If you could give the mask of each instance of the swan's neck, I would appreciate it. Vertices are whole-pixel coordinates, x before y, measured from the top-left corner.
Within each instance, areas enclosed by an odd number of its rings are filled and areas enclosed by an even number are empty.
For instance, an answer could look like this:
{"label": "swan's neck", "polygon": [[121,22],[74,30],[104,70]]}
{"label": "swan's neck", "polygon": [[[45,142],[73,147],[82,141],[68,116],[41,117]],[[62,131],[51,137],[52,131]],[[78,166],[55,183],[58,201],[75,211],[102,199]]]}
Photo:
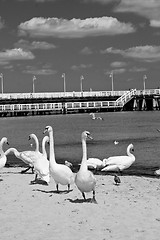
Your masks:
{"label": "swan's neck", "polygon": [[86,141],[83,137],[82,140],[82,152],[83,152],[81,165],[81,169],[87,169],[87,150]]}
{"label": "swan's neck", "polygon": [[127,147],[127,154],[129,157],[133,157],[134,155],[130,152],[131,150],[130,146],[128,149]]}
{"label": "swan's neck", "polygon": [[35,151],[39,151],[39,143],[38,138],[34,135],[33,134],[33,138],[35,142],[36,146],[36,147]]}
{"label": "swan's neck", "polygon": [[0,152],[1,154],[4,153],[3,148],[3,140],[1,140],[0,143]]}
{"label": "swan's neck", "polygon": [[54,142],[53,134],[53,130],[49,132],[50,145],[49,150],[49,155],[50,165],[56,164],[55,157]]}
{"label": "swan's neck", "polygon": [[42,154],[46,157],[47,157],[47,153],[45,147],[46,140],[44,139],[43,138],[42,145]]}
{"label": "swan's neck", "polygon": [[19,153],[16,148],[10,148],[5,151],[5,155],[7,155],[11,152],[12,152],[16,155],[14,156],[19,156]]}

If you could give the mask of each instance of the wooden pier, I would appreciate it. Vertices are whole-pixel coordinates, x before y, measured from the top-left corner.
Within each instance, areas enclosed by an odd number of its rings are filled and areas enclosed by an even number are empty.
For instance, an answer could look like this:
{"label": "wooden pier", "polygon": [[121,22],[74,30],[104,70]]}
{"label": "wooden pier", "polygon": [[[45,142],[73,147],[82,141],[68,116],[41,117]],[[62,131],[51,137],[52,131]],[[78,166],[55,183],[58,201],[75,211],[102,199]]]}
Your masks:
{"label": "wooden pier", "polygon": [[160,110],[160,89],[140,90],[133,89],[128,91],[103,91],[81,92],[41,93],[24,93],[0,94],[0,117],[24,116],[35,115],[58,114],[80,113],[89,112],[96,112],[119,111],[137,111],[156,110]]}

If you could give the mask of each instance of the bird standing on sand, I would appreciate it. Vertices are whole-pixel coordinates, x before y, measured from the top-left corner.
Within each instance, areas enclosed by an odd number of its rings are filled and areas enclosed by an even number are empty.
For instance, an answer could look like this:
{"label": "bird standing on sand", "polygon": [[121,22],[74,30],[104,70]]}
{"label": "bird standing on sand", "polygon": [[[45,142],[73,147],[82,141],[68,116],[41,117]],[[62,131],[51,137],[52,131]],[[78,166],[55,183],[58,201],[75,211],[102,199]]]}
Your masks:
{"label": "bird standing on sand", "polygon": [[63,164],[58,164],[55,159],[55,155],[54,144],[53,130],[51,126],[46,126],[44,132],[44,133],[47,132],[49,133],[49,140],[50,144],[49,151],[49,165],[50,173],[54,180],[56,184],[57,192],[58,194],[59,192],[58,184],[65,185],[69,186],[68,187],[68,192],[70,189],[70,185],[74,183],[74,175],[70,168],[67,166]]}
{"label": "bird standing on sand", "polygon": [[86,131],[85,130],[82,134],[81,139],[82,137],[82,149],[83,153],[81,165],[79,170],[76,175],[75,180],[76,185],[77,187],[80,191],[81,192],[84,199],[85,200],[86,200],[85,193],[88,192],[93,192],[93,197],[92,201],[96,204],[95,193],[96,179],[91,171],[88,170],[87,161],[87,152],[86,139],[88,138],[92,139],[91,135],[90,137],[90,132]]}
{"label": "bird standing on sand", "polygon": [[115,185],[119,185],[121,182],[121,181],[117,174],[115,174],[114,179]]}

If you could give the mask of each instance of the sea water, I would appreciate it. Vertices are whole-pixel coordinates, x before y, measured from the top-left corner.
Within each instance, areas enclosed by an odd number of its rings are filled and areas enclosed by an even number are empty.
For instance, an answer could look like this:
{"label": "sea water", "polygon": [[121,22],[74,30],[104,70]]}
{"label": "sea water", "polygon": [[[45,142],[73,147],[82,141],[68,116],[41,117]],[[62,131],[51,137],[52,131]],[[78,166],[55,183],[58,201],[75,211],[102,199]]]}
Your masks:
{"label": "sea water", "polygon": [[[134,112],[118,112],[96,113],[97,116],[101,116],[103,120],[95,119],[97,120],[92,120],[91,116],[87,113],[81,114],[55,115],[20,117],[0,118],[0,138],[7,137],[9,142],[9,147],[15,147],[19,151],[30,150],[34,150],[35,146],[33,142],[28,140],[29,134],[33,133],[37,135],[40,143],[40,151],[41,149],[41,143],[44,136],[43,132],[46,125],[52,125],[54,132],[56,161],[62,163],[66,160],[77,165],[81,162],[82,154],[81,133],[85,130],[90,131],[90,132],[94,140],[87,140],[87,150],[88,157],[95,157],[101,159],[117,155],[126,155],[127,146],[131,143],[134,145],[134,153],[136,160],[134,164],[127,170],[125,170],[125,174],[146,175],[154,176],[154,171],[160,168],[160,132],[156,130],[160,128],[160,111],[136,111]],[[7,164],[10,166],[26,166],[23,162],[19,160],[13,155],[8,155],[7,159]],[[116,146],[114,143],[115,140],[119,142]],[[49,147],[46,145],[47,152],[49,153]],[[8,148],[5,144],[4,151]]]}

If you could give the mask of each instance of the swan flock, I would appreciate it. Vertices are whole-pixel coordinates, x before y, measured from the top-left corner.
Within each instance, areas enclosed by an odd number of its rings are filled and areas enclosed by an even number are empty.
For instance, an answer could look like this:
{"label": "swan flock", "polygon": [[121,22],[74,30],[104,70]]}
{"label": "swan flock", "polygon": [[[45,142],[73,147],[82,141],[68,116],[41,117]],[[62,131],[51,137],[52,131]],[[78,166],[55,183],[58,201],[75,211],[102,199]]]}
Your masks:
{"label": "swan flock", "polygon": [[[39,178],[47,184],[50,184],[50,177],[54,180],[56,188],[56,192],[59,193],[60,191],[59,189],[61,185],[67,186],[67,192],[72,191],[70,186],[74,183],[82,195],[84,201],[86,201],[86,194],[92,192],[93,196],[90,201],[96,203],[96,179],[92,170],[99,170],[103,172],[115,172],[114,177],[115,184],[118,185],[121,183],[118,173],[122,173],[126,169],[130,167],[135,161],[135,157],[132,152],[134,148],[133,144],[129,144],[127,148],[127,155],[121,156],[116,156],[105,158],[101,160],[97,158],[87,158],[87,139],[93,139],[89,131],[83,131],[81,134],[82,154],[82,158],[80,164],[78,172],[74,173],[72,170],[73,164],[66,160],[64,164],[61,164],[56,161],[55,148],[54,136],[54,132],[52,126],[46,126],[44,129],[43,134],[48,134],[42,138],[42,152],[40,152],[39,147],[39,141],[36,135],[32,133],[29,136],[29,140],[34,141],[35,145],[35,150],[31,150],[19,151],[14,147],[8,148],[5,152],[3,149],[3,145],[8,143],[7,137],[3,137],[0,141],[0,169],[4,167],[7,161],[7,155],[12,153],[18,158],[24,162],[29,166],[24,170],[20,173],[26,173],[30,168],[35,175],[35,178],[30,183],[36,183]],[[47,154],[46,147],[46,143],[50,144],[49,145],[49,154]]]}

